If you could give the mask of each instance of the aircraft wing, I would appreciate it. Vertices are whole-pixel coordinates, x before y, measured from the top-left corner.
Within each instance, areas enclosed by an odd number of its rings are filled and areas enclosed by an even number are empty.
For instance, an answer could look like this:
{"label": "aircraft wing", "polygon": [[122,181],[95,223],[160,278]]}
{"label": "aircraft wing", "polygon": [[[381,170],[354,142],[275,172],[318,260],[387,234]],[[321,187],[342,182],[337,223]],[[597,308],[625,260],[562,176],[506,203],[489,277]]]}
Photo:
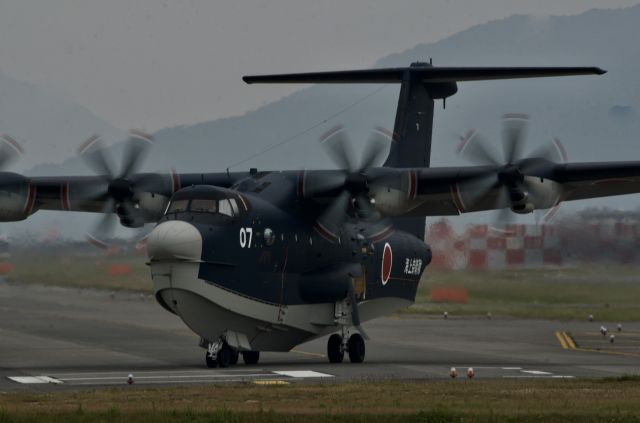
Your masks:
{"label": "aircraft wing", "polygon": [[233,173],[182,173],[143,173],[135,174],[126,179],[111,179],[107,176],[81,176],[37,177],[27,178],[29,189],[33,196],[33,211],[42,210],[74,211],[89,212],[115,212],[115,202],[109,202],[109,198],[126,199],[132,196],[151,198],[156,198],[166,202],[175,191],[186,186],[197,185],[214,185],[224,187],[230,186],[240,175]]}
{"label": "aircraft wing", "polygon": [[[128,198],[136,194],[137,208],[145,222],[153,222],[162,214],[171,195],[180,188],[193,185],[212,185],[227,188],[252,175],[248,172],[191,173],[185,174],[165,173],[135,174],[125,181],[111,180],[104,176],[30,177],[4,172],[0,176],[0,191],[4,193],[0,203],[0,221],[22,220],[39,210],[75,211],[101,213],[116,212],[118,201],[113,201],[114,197]],[[389,215],[402,216],[445,216],[478,211],[499,209],[513,206],[498,175],[502,169],[498,166],[468,166],[403,169],[379,168],[384,180],[392,182],[376,189],[373,183],[370,194],[375,200],[378,209]],[[603,162],[555,164],[547,161],[526,172],[524,185],[529,197],[527,201],[537,209],[551,208],[564,201],[640,193],[640,162]],[[342,170],[329,171],[306,171],[305,180],[334,178],[344,174]],[[289,180],[294,189],[300,191],[300,171],[285,171],[276,173]],[[336,186],[327,191],[327,199],[339,194],[342,188]],[[292,192],[292,194],[317,199],[315,195],[307,196],[303,187],[303,194]],[[270,173],[260,173],[260,178]]]}
{"label": "aircraft wing", "polygon": [[636,193],[640,192],[640,162],[616,162],[612,163],[583,163],[559,165],[557,172],[559,179],[564,184],[564,195],[563,200],[567,201]]}
{"label": "aircraft wing", "polygon": [[[431,168],[407,170],[403,189],[408,199],[406,216],[424,216],[457,215],[462,213],[511,207],[509,196],[504,194],[505,187],[498,177],[500,167],[484,166]],[[600,162],[555,164],[546,162],[524,176],[527,190],[536,209],[543,209],[553,207],[561,202],[629,194],[640,193],[640,162]]]}

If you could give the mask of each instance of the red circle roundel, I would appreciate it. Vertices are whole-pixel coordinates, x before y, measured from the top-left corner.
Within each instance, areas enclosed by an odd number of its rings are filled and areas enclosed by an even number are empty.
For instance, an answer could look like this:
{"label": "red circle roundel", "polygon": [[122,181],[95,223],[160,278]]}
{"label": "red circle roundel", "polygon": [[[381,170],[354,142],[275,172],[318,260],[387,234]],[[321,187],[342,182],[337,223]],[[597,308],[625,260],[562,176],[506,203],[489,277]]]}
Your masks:
{"label": "red circle roundel", "polygon": [[392,265],[392,251],[391,247],[389,243],[385,243],[383,253],[381,271],[381,276],[382,284],[385,285],[388,281],[391,273]]}

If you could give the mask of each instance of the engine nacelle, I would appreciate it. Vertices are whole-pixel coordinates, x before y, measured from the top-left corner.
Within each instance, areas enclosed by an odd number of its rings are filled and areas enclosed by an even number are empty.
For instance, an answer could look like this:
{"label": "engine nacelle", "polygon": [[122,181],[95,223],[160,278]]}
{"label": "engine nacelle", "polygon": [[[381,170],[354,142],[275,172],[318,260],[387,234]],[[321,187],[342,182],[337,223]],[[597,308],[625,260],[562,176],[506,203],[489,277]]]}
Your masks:
{"label": "engine nacelle", "polygon": [[407,192],[401,190],[380,188],[382,189],[371,190],[370,196],[374,201],[375,208],[385,216],[397,216],[405,214],[422,204],[420,200],[408,198]]}
{"label": "engine nacelle", "polygon": [[556,182],[549,179],[545,179],[537,177],[525,177],[525,185],[527,193],[524,210],[528,210],[529,206],[533,208],[528,211],[522,211],[520,212],[513,210],[519,213],[528,213],[534,210],[551,208],[558,204],[562,195],[562,186]]}
{"label": "engine nacelle", "polygon": [[421,205],[423,201],[417,198],[418,176],[416,171],[404,171],[398,178],[395,187],[391,186],[373,186],[368,195],[375,201],[375,208],[384,215],[389,216],[399,216],[407,214],[412,210]]}
{"label": "engine nacelle", "polygon": [[8,172],[0,172],[0,222],[7,222],[24,220],[35,211],[36,195],[36,190],[35,185],[30,184],[30,179],[22,175]]}
{"label": "engine nacelle", "polygon": [[511,209],[514,213],[523,214],[527,214],[539,209],[547,209],[557,205],[561,197],[561,185],[551,180],[534,177],[526,177],[521,187],[526,191],[518,191],[510,192],[511,200]]}
{"label": "engine nacelle", "polygon": [[155,223],[160,219],[166,210],[169,201],[168,197],[157,194],[145,192],[141,192],[136,194],[134,198],[134,206],[133,213],[125,207],[119,206],[116,209],[121,224],[126,227],[133,228],[141,227],[148,223]]}

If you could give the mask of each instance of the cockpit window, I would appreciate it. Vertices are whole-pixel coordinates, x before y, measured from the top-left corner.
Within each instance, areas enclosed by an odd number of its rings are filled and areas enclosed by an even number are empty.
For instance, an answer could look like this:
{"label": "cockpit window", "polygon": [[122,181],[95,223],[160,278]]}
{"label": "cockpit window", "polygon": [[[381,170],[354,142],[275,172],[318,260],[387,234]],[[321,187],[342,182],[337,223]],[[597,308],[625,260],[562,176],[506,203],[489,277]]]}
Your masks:
{"label": "cockpit window", "polygon": [[200,212],[217,213],[217,200],[213,199],[192,199],[190,209],[193,212]]}
{"label": "cockpit window", "polygon": [[230,217],[239,216],[241,213],[236,199],[232,198],[221,199],[209,198],[193,198],[191,199],[186,198],[182,199],[176,199],[170,202],[166,213],[176,213],[189,211],[195,213],[200,213],[219,214]]}
{"label": "cockpit window", "polygon": [[168,209],[167,213],[172,213],[183,212],[187,210],[189,200],[187,199],[180,199],[178,200],[172,201]]}
{"label": "cockpit window", "polygon": [[229,200],[233,214],[234,215],[236,216],[240,214],[239,211],[238,205],[235,199],[231,198]]}
{"label": "cockpit window", "polygon": [[232,217],[234,214],[232,209],[231,204],[228,200],[224,199],[226,200],[220,200],[219,203],[219,213],[225,215]]}

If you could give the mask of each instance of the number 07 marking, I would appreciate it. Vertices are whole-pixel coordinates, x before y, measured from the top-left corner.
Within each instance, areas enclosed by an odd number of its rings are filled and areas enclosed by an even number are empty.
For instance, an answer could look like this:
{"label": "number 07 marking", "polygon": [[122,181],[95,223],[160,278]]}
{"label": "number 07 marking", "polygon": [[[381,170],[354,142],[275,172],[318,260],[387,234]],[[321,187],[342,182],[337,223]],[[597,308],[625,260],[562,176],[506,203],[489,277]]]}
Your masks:
{"label": "number 07 marking", "polygon": [[239,239],[241,248],[250,248],[252,243],[252,235],[253,231],[251,227],[242,227],[241,229],[240,227]]}

